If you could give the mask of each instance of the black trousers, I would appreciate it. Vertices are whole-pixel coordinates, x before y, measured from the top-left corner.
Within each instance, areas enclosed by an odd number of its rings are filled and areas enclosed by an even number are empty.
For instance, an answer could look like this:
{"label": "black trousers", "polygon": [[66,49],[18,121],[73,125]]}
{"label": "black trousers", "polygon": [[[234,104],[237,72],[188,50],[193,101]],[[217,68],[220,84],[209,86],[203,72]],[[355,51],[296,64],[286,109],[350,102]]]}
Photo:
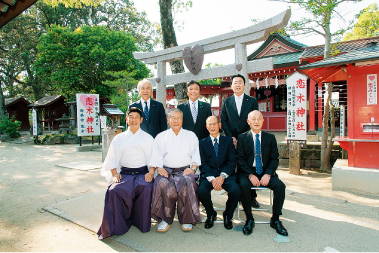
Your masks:
{"label": "black trousers", "polygon": [[[224,214],[228,219],[231,219],[236,208],[237,207],[241,192],[240,188],[237,183],[235,178],[227,177],[221,187],[228,193],[228,198],[225,209]],[[210,182],[205,178],[201,178],[197,193],[200,201],[205,208],[208,218],[214,213],[214,209],[213,204],[211,198],[211,191],[213,190],[213,186],[211,182]]]}
{"label": "black trousers", "polygon": [[[285,191],[286,187],[284,183],[276,176],[275,177],[271,177],[267,188],[272,189],[274,194],[273,201],[273,209],[272,211],[274,215],[282,215],[282,209],[285,197]],[[247,219],[253,219],[251,208],[251,188],[253,186],[247,175],[243,174],[239,174],[238,179],[239,185],[241,189],[241,200],[245,213]],[[260,181],[261,176],[257,177]]]}

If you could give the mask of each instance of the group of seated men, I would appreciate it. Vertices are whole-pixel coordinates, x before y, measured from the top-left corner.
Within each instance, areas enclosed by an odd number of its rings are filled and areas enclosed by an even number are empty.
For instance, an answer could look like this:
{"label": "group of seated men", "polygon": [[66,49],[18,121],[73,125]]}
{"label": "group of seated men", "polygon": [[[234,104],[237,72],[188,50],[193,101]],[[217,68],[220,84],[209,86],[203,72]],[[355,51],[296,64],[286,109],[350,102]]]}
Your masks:
{"label": "group of seated men", "polygon": [[[274,194],[272,215],[270,225],[279,234],[287,236],[287,231],[279,219],[285,198],[285,186],[276,173],[279,157],[275,135],[262,131],[263,116],[257,109],[256,99],[243,93],[245,82],[243,75],[232,76],[232,87],[234,95],[223,100],[221,111],[221,121],[212,114],[210,104],[198,100],[201,87],[198,82],[192,81],[187,84],[188,101],[171,110],[167,118],[170,128],[167,129],[166,115],[162,104],[151,99],[152,89],[150,82],[144,78],[137,86],[142,99],[131,105],[126,116],[128,127],[127,131],[117,135],[111,142],[101,173],[107,180],[109,185],[106,193],[102,223],[98,231],[99,239],[114,235],[124,234],[133,225],[143,232],[150,232],[151,218],[158,222],[157,232],[167,232],[173,223],[176,209],[179,222],[183,231],[191,231],[193,225],[201,221],[199,206],[199,199],[205,209],[207,216],[205,228],[212,228],[217,217],[217,213],[214,209],[211,197],[211,190],[219,191],[223,189],[229,194],[223,217],[225,229],[232,229],[234,212],[240,199],[246,215],[246,222],[243,228],[243,234],[247,235],[251,234],[255,225],[251,207],[257,205],[255,192],[250,191],[252,186],[264,186],[273,190]],[[226,136],[219,134],[222,127]],[[196,173],[199,168],[201,177]]]}

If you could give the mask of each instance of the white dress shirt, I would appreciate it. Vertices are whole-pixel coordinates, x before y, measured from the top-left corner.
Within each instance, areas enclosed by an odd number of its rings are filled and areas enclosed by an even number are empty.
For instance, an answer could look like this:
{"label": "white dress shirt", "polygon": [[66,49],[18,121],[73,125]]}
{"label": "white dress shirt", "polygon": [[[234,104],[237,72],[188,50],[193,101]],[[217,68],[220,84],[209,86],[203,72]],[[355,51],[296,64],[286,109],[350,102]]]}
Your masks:
{"label": "white dress shirt", "polygon": [[244,95],[244,94],[243,92],[241,96],[236,96],[238,95],[234,94],[235,98],[236,106],[238,113],[239,116],[241,111]]}
{"label": "white dress shirt", "polygon": [[[219,141],[220,137],[220,133],[217,137],[212,137],[210,134],[210,137],[212,141],[212,145],[214,146],[215,140],[216,138],[219,146],[220,145]],[[207,177],[206,177],[209,182],[211,182],[214,178],[215,180],[215,176],[209,176]],[[220,174],[225,176],[225,180],[229,175],[223,172]]]}
{"label": "white dress shirt", "polygon": [[[256,133],[255,133],[252,131],[251,131],[253,136],[254,144],[254,156],[256,153],[256,144],[255,146],[256,140]],[[262,131],[259,132],[259,137],[260,145],[262,148],[261,135]],[[256,162],[254,158],[253,168],[254,167],[256,167]],[[262,158],[262,152],[260,152],[261,154],[261,160]],[[262,165],[263,167],[263,163],[262,161]]]}

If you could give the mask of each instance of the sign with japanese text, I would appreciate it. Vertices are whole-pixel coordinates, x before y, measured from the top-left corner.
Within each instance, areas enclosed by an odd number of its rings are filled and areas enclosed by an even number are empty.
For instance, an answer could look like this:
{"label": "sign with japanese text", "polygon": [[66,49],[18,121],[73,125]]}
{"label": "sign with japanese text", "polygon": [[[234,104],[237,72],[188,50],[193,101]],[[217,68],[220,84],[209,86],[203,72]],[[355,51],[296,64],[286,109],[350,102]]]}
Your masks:
{"label": "sign with japanese text", "polygon": [[32,110],[33,126],[33,136],[37,136],[38,134],[37,118],[37,109],[33,108]]}
{"label": "sign with japanese text", "polygon": [[346,119],[345,114],[345,106],[343,105],[341,105],[340,110],[340,135],[341,137],[345,136],[345,117]]}
{"label": "sign with japanese text", "polygon": [[78,128],[78,136],[96,136],[100,135],[100,127],[99,110],[100,106],[99,99],[99,94],[76,94],[77,108],[77,118],[78,120],[77,124]]}
{"label": "sign with japanese text", "polygon": [[367,75],[367,105],[376,105],[377,103],[377,74],[371,74]]}
{"label": "sign with japanese text", "polygon": [[106,126],[107,116],[100,116],[100,120],[101,124],[100,124],[102,129],[106,128]]}
{"label": "sign with japanese text", "polygon": [[307,112],[306,108],[307,98],[307,76],[296,72],[290,76],[286,79],[287,85],[287,141],[298,141],[301,143],[301,147],[305,147],[306,140],[307,126],[306,127],[307,119]]}

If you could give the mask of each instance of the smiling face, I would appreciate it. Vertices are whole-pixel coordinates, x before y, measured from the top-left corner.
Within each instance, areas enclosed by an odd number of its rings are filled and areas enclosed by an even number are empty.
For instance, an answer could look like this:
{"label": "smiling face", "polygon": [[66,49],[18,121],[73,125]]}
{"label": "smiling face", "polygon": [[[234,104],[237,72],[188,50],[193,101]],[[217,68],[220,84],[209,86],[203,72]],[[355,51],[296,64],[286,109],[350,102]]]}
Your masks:
{"label": "smiling face", "polygon": [[169,124],[172,130],[176,133],[178,133],[180,130],[182,126],[183,120],[183,116],[180,112],[176,111],[172,111],[174,112],[170,112],[168,119]]}
{"label": "smiling face", "polygon": [[194,83],[190,85],[187,88],[187,93],[190,100],[194,102],[195,101],[199,98],[200,92],[200,88],[198,84]]}
{"label": "smiling face", "polygon": [[252,131],[257,134],[258,133],[261,131],[263,124],[264,121],[262,113],[256,110],[249,113],[247,121]]}
{"label": "smiling face", "polygon": [[150,98],[152,93],[152,89],[151,84],[147,82],[143,82],[139,87],[139,93],[141,97],[144,101],[146,101]]}
{"label": "smiling face", "polygon": [[127,122],[129,126],[129,129],[133,132],[137,131],[139,129],[141,122],[142,124],[143,119],[140,115],[140,114],[136,112],[133,112],[129,113],[127,118],[126,119]]}
{"label": "smiling face", "polygon": [[221,127],[221,123],[218,118],[214,116],[210,116],[206,121],[206,127],[212,137],[217,137],[219,133],[219,131]]}
{"label": "smiling face", "polygon": [[237,96],[241,96],[244,91],[245,84],[244,83],[243,79],[240,77],[234,77],[232,81],[231,87],[234,92]]}

